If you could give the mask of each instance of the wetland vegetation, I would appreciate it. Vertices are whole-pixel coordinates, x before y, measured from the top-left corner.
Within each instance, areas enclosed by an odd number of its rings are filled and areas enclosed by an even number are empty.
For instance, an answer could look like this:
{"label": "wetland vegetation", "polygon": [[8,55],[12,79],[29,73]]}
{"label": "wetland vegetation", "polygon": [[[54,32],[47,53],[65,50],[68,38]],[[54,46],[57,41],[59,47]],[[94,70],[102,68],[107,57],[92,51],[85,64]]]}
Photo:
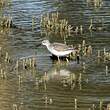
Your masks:
{"label": "wetland vegetation", "polygon": [[[110,1],[108,0],[47,0],[0,0],[0,110],[54,110],[58,109],[59,110],[110,110]],[[45,39],[49,40],[52,43],[57,42],[66,44],[76,48],[77,50],[76,54],[71,53],[65,60],[60,59],[60,62],[51,58],[51,53],[40,43]],[[77,63],[76,59],[77,55],[80,61]]]}

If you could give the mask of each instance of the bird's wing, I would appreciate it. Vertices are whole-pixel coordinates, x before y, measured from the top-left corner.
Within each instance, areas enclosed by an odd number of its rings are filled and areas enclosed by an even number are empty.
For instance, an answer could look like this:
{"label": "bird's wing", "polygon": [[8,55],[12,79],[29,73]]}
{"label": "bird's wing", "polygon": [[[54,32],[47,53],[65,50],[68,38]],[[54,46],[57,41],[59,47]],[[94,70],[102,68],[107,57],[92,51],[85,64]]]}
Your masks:
{"label": "bird's wing", "polygon": [[66,45],[67,44],[58,43],[55,43],[51,44],[53,48],[57,51],[62,51],[73,50],[73,48]]}

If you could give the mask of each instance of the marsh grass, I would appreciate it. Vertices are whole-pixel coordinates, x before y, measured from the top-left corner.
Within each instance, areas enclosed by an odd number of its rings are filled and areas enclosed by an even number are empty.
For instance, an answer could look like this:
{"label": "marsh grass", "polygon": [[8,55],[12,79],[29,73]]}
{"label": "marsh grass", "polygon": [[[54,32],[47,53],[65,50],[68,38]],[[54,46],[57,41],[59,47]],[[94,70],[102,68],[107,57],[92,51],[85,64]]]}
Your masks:
{"label": "marsh grass", "polygon": [[50,32],[51,31],[55,33],[62,33],[60,34],[64,33],[68,35],[69,37],[71,35],[72,29],[73,28],[68,22],[66,19],[60,19],[60,15],[57,11],[56,13],[48,13],[44,15],[41,15],[41,20],[40,25],[41,23],[41,29],[47,32]]}
{"label": "marsh grass", "polygon": [[[13,69],[12,68],[11,64],[10,66],[11,62],[11,58],[9,52],[4,49],[2,48],[4,47],[0,47],[0,79],[7,79],[7,73],[11,70],[9,69]],[[10,68],[8,68],[9,66]]]}
{"label": "marsh grass", "polygon": [[31,58],[25,57],[23,58],[21,58],[16,60],[15,69],[18,70],[22,70],[20,69],[25,70],[31,70],[29,69],[34,70],[36,66],[36,58],[34,57],[29,57]]}
{"label": "marsh grass", "polygon": [[[97,18],[99,19],[95,18],[91,18],[90,20],[90,24],[87,29],[83,24],[82,26],[82,24],[78,26],[74,26],[70,25],[68,20],[64,18],[61,18],[61,14],[59,12],[55,12],[53,13],[49,13],[42,15],[41,16],[40,27],[41,25],[41,35],[45,34],[47,36],[52,36],[53,33],[55,37],[56,36],[60,36],[64,38],[66,38],[70,36],[73,36],[74,34],[78,35],[82,35],[86,32],[89,31],[87,32],[97,31],[101,31],[106,29],[103,25],[103,19]],[[32,29],[34,26],[34,21],[32,18]]]}
{"label": "marsh grass", "polygon": [[0,0],[0,8],[4,8],[6,6],[10,5],[12,2],[12,0]]}
{"label": "marsh grass", "polygon": [[103,59],[105,61],[103,62],[110,61],[110,52],[108,51],[104,48],[103,51],[99,50],[97,52],[97,58],[99,59]]}
{"label": "marsh grass", "polygon": [[92,46],[85,42],[87,41],[83,40],[81,44],[78,44],[77,49],[77,54],[81,56],[89,56],[89,58],[92,54],[92,50],[93,52]]}
{"label": "marsh grass", "polygon": [[0,7],[2,7],[6,4],[6,0],[0,0]]}
{"label": "marsh grass", "polygon": [[[12,0],[0,0],[0,27],[4,28],[10,28],[12,25],[12,18],[9,14],[9,16],[4,15],[4,9],[5,7],[10,6],[10,5],[12,2]],[[9,7],[9,8],[10,8],[11,7]],[[0,29],[1,31],[1,28]]]}
{"label": "marsh grass", "polygon": [[3,28],[10,28],[12,25],[12,17],[8,16],[4,16],[0,17],[0,26]]}
{"label": "marsh grass", "polygon": [[94,6],[95,9],[98,8],[102,7],[103,3],[103,0],[87,0],[87,5],[89,6],[93,5],[91,6]]}
{"label": "marsh grass", "polygon": [[110,60],[110,52],[105,52],[104,57],[107,59],[105,60]]}

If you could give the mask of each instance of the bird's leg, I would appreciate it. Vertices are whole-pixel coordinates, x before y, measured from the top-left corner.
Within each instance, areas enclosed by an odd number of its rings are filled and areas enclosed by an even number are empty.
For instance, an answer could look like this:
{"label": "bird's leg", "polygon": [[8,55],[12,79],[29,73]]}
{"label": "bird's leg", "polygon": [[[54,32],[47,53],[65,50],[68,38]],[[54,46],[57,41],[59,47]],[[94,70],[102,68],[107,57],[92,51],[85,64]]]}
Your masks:
{"label": "bird's leg", "polygon": [[77,64],[79,64],[80,58],[79,54],[78,53],[76,57]]}
{"label": "bird's leg", "polygon": [[80,60],[80,55],[78,49],[75,53],[76,61],[78,65]]}
{"label": "bird's leg", "polygon": [[69,56],[70,59],[72,59],[72,53],[70,53]]}
{"label": "bird's leg", "polygon": [[60,62],[60,60],[59,56],[57,56],[58,58],[58,62]]}

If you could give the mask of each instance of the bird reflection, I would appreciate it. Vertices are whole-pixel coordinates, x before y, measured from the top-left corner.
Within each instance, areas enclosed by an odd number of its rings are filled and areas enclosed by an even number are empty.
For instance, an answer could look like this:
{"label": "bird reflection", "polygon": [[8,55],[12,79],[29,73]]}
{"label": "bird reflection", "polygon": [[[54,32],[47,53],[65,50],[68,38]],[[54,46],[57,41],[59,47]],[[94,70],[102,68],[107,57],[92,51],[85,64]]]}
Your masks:
{"label": "bird reflection", "polygon": [[43,77],[47,79],[45,80],[48,82],[54,81],[55,82],[56,81],[63,85],[65,87],[71,87],[73,89],[75,86],[78,78],[77,78],[76,74],[64,67],[55,67],[53,68],[44,75]]}

